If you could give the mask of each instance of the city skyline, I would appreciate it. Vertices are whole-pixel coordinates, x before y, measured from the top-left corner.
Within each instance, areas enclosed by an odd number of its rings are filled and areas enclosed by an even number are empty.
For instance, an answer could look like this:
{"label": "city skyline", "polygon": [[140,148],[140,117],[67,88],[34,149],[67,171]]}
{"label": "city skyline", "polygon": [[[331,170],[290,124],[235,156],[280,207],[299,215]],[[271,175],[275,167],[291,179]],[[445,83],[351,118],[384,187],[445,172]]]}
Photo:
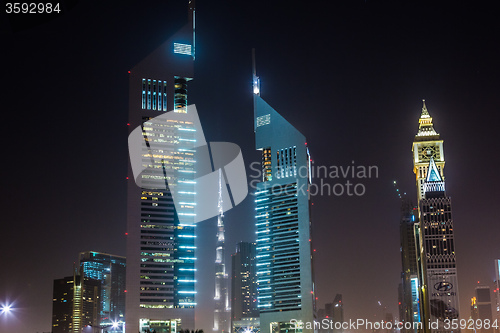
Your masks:
{"label": "city skyline", "polygon": [[[499,199],[497,171],[499,145],[496,133],[499,79],[498,46],[492,43],[497,29],[485,8],[456,4],[451,8],[402,4],[392,7],[374,2],[336,5],[333,11],[291,8],[281,11],[278,5],[216,3],[198,5],[196,80],[190,89],[209,141],[231,141],[241,145],[249,175],[251,162],[261,160],[252,147],[251,73],[250,50],[255,46],[263,97],[307,137],[316,166],[378,165],[380,177],[362,180],[367,192],[363,197],[315,196],[313,236],[316,253],[316,277],[320,306],[331,301],[337,292],[343,294],[346,318],[367,317],[377,311],[377,300],[397,314],[397,286],[401,262],[399,256],[399,201],[392,187],[393,179],[412,199],[416,194],[411,173],[411,144],[415,124],[424,98],[447,145],[447,190],[453,197],[460,286],[461,308],[466,310],[477,280],[491,285],[494,277],[493,259],[500,257],[500,247],[496,245],[495,202]],[[18,163],[4,165],[6,192],[2,194],[5,215],[2,229],[2,265],[15,267],[18,274],[0,273],[0,302],[9,299],[18,307],[17,316],[29,315],[31,322],[9,319],[21,332],[46,331],[50,328],[50,288],[52,279],[64,276],[79,252],[92,250],[125,255],[125,214],[127,106],[127,71],[185,23],[185,4],[157,4],[160,9],[152,11],[137,4],[115,7],[106,4],[101,14],[94,14],[96,26],[77,20],[92,12],[90,5],[81,4],[59,19],[32,30],[4,34],[10,54],[2,55],[9,64],[5,89],[8,110],[22,114],[22,136],[15,126],[7,127],[6,137],[16,138],[16,145],[6,145],[6,153],[17,161],[24,161],[27,148],[37,165]],[[241,240],[254,241],[251,197],[225,216],[228,247]],[[26,247],[15,252],[18,225],[27,226],[33,233],[26,235]],[[214,312],[200,310],[201,328],[209,331]],[[365,296],[360,289],[367,273],[377,293]],[[215,219],[198,225],[199,232],[215,235]],[[37,262],[34,252],[47,250],[55,261],[47,263]],[[206,304],[214,284],[207,281],[206,291],[198,294],[201,304]],[[480,173],[470,154],[488,157]],[[198,247],[215,248],[215,239],[198,241]],[[199,262],[199,269],[214,277],[214,268]],[[133,12],[148,14],[148,28]],[[57,87],[57,100],[47,87]],[[470,241],[471,237],[482,238],[481,245]],[[363,233],[353,229],[352,224],[363,226]],[[482,202],[476,200],[479,193],[487,195]],[[213,266],[213,252],[205,260]],[[9,175],[29,175],[18,179]],[[364,251],[352,243],[363,244]],[[29,270],[20,263],[28,261]],[[243,11],[255,19],[249,21]],[[2,26],[9,32],[7,20]],[[28,99],[21,92],[32,93]],[[37,272],[37,280],[29,272]]]}

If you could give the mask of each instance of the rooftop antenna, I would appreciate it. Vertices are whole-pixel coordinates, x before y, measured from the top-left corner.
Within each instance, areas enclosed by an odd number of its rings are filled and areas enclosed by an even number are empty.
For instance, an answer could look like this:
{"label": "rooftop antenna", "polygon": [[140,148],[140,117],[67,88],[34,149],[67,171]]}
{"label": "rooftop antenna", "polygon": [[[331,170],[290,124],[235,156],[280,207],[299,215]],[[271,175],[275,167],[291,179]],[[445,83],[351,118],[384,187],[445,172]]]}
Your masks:
{"label": "rooftop antenna", "polygon": [[189,20],[192,25],[193,40],[192,45],[192,53],[193,61],[195,58],[195,13],[195,0],[189,0],[188,4],[189,14]]}
{"label": "rooftop antenna", "polygon": [[256,73],[256,67],[255,52],[255,48],[252,48],[252,59],[253,77],[253,91],[254,95],[260,96],[260,80]]}

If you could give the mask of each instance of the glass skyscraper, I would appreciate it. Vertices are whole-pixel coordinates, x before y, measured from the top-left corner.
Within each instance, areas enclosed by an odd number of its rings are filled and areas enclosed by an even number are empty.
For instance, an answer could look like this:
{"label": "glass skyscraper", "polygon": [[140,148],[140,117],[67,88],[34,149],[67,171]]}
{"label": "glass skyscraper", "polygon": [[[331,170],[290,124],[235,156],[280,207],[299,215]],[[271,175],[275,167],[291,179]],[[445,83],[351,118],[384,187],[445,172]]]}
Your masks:
{"label": "glass skyscraper", "polygon": [[256,258],[256,244],[247,242],[239,242],[236,247],[236,253],[231,255],[232,264],[231,269],[231,326],[234,333],[241,333],[252,329],[248,326],[258,326],[259,311],[257,307],[257,291]]}
{"label": "glass skyscraper", "polygon": [[[400,321],[412,323],[417,323],[421,321],[420,317],[419,300],[419,286],[417,260],[417,248],[415,238],[415,225],[418,221],[418,208],[413,206],[408,198],[403,196],[401,206],[400,235],[401,261],[402,261],[401,286],[399,303],[400,313]],[[400,330],[407,333],[416,332],[416,329],[410,329],[404,328]]]}
{"label": "glass skyscraper", "polygon": [[[291,318],[304,323],[314,321],[315,292],[313,279],[311,237],[310,202],[308,192],[310,184],[310,158],[305,137],[260,97],[259,80],[254,71],[254,124],[256,143],[256,148],[262,152],[262,182],[257,184],[255,195],[255,215],[257,230],[256,248],[258,289],[258,307],[260,311],[260,328],[262,333],[279,332],[295,327],[290,322]],[[311,331],[305,328],[296,331]]]}
{"label": "glass skyscraper", "polygon": [[[140,126],[147,146],[141,153],[144,170],[135,180],[130,163],[128,172],[127,261],[126,330],[132,332],[155,331],[159,333],[176,332],[181,329],[194,329],[195,285],[195,226],[194,222],[195,196],[193,189],[194,165],[194,152],[192,148],[195,136],[194,123],[181,120],[170,120],[160,123],[150,120],[169,111],[187,113],[188,82],[193,78],[194,42],[194,1],[189,1],[190,22],[133,68],[129,71],[129,121],[130,131]],[[175,183],[182,198],[182,207],[175,209],[170,189]],[[154,188],[158,181],[165,183],[166,188]],[[166,177],[166,170],[175,175]]]}
{"label": "glass skyscraper", "polygon": [[123,326],[125,319],[126,262],[125,257],[118,256],[109,254],[91,251],[80,253],[80,271],[82,276],[96,280],[101,282],[100,309],[100,326],[104,328],[115,325],[115,332],[123,331]]}

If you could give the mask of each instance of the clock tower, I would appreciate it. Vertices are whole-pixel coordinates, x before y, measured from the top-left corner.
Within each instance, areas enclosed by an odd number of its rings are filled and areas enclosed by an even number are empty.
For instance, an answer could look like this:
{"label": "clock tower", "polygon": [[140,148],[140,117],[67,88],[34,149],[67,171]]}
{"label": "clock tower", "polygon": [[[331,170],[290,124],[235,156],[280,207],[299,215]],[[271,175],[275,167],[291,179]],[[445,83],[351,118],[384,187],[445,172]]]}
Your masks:
{"label": "clock tower", "polygon": [[412,150],[413,150],[414,172],[416,176],[417,194],[418,201],[419,203],[424,196],[424,185],[427,175],[430,160],[433,159],[438,169],[442,179],[444,180],[444,172],[443,172],[445,163],[443,145],[443,140],[440,139],[440,135],[436,132],[433,126],[432,119],[428,111],[424,99],[423,101],[422,112],[419,121],[419,130],[415,137]]}

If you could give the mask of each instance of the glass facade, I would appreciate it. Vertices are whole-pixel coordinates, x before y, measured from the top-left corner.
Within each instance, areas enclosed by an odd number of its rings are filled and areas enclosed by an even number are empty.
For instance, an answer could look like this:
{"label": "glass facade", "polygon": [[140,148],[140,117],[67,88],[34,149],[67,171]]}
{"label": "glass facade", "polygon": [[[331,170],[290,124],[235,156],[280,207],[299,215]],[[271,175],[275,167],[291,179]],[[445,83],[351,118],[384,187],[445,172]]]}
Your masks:
{"label": "glass facade", "polygon": [[299,254],[299,227],[297,197],[297,183],[287,184],[260,189],[256,194],[256,200],[257,251],[258,255],[257,262],[257,274],[259,287],[258,306],[261,312],[289,310],[299,310],[301,305],[300,261]]}
{"label": "glass facade", "polygon": [[312,261],[310,203],[308,192],[310,184],[310,159],[304,136],[299,132],[257,94],[254,94],[254,121],[256,148],[262,152],[262,182],[257,184],[255,192],[256,254],[256,275],[258,287],[257,306],[260,312],[260,332],[287,332],[290,328],[290,320],[309,322],[314,321],[315,303],[315,296]]}
{"label": "glass facade", "polygon": [[[177,186],[176,191],[181,199],[182,207],[176,211],[170,191],[150,190],[143,189],[140,198],[141,223],[140,228],[140,307],[147,308],[163,308],[194,307],[195,303],[195,237],[195,225],[193,221],[195,214],[195,198],[194,185],[195,165],[193,145],[195,141],[193,123],[180,120],[168,120],[164,122],[151,122],[147,117],[143,123],[143,135],[153,147],[164,146],[165,150],[145,149],[143,153],[143,162],[148,171],[142,173],[142,184],[146,186],[155,184],[159,179],[164,180],[167,186]],[[174,176],[166,176],[166,170]]]}
{"label": "glass facade", "polygon": [[[187,87],[193,75],[194,45],[194,2],[189,2],[190,22],[131,69],[129,73],[129,134],[139,129],[144,142],[137,154],[139,160],[134,160],[134,165],[142,165],[142,172],[134,176],[131,162],[128,167],[127,201],[127,262],[126,325],[127,331],[136,332],[154,331],[158,332],[176,332],[181,329],[195,329],[194,323],[196,258],[195,211],[196,206],[194,149],[197,133],[194,124],[186,118],[178,117],[167,119],[161,116],[168,112],[187,113],[188,94]],[[180,204],[175,208],[172,193],[179,199]]]}
{"label": "glass facade", "polygon": [[[80,268],[81,274],[85,277],[100,281],[101,285],[100,303],[100,324],[102,328],[107,327],[115,323],[119,323],[123,324],[125,320],[126,261],[125,257],[97,252],[89,251],[80,253]],[[120,329],[124,325],[119,325]]]}

